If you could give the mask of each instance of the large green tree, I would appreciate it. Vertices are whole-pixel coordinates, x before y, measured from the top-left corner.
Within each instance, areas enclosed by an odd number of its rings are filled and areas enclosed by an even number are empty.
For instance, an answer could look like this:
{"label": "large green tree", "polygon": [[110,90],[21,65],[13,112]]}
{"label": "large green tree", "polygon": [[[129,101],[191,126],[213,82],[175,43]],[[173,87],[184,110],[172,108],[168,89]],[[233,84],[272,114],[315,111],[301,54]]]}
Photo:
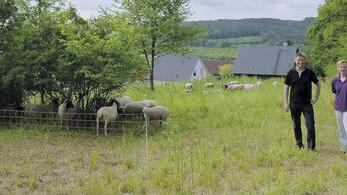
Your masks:
{"label": "large green tree", "polygon": [[200,28],[184,25],[183,22],[190,14],[189,8],[190,4],[190,0],[118,0],[121,10],[124,10],[126,21],[129,21],[131,26],[135,27],[137,32],[141,35],[139,43],[144,57],[150,73],[150,86],[153,91],[154,89],[154,84],[153,80],[155,61],[157,57],[163,54],[174,53],[183,53],[187,50],[187,46],[191,44],[192,41],[198,39],[202,32]]}
{"label": "large green tree", "polygon": [[123,18],[106,14],[100,16],[88,22],[85,21],[77,15],[74,9],[70,9],[64,14],[61,17],[64,22],[61,26],[61,31],[66,38],[62,41],[66,48],[61,54],[60,59],[60,65],[57,76],[57,84],[59,85],[60,93],[78,102],[85,110],[92,111],[92,106],[96,101],[110,99],[114,92],[119,90],[129,82],[135,80],[143,74],[144,70],[144,66],[140,59],[140,53],[135,41],[137,34],[134,28],[124,22]]}
{"label": "large green tree", "polygon": [[14,0],[2,0],[0,3],[0,107],[16,107],[20,105],[22,101],[22,97],[24,96],[24,78],[22,74],[24,68],[16,66],[14,55],[13,56],[17,43],[16,37],[17,29],[20,25],[20,20],[17,16],[18,12],[18,8]]}
{"label": "large green tree", "polygon": [[310,56],[313,60],[314,63],[319,65],[324,66],[331,64],[335,64],[337,60],[347,57],[347,0],[326,0],[324,4],[318,8],[318,16],[313,23],[309,29],[308,34],[309,37],[312,42],[312,46],[310,52]]}

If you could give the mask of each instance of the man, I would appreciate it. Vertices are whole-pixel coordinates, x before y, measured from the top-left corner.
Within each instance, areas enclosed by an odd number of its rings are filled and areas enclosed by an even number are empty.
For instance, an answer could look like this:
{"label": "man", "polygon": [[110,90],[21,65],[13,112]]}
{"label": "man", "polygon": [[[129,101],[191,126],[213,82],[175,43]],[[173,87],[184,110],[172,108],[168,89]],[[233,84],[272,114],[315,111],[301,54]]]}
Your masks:
{"label": "man", "polygon": [[[294,124],[294,132],[296,144],[299,148],[304,148],[304,145],[302,141],[301,120],[301,113],[303,113],[307,130],[307,147],[311,150],[315,150],[316,143],[315,140],[315,126],[313,106],[318,100],[320,92],[320,84],[315,73],[311,70],[306,67],[305,57],[303,53],[296,53],[295,59],[294,68],[290,70],[287,74],[284,82],[285,86],[284,91],[284,108],[287,113],[290,109],[292,119]],[[312,81],[316,86],[316,90],[314,98],[312,98]],[[289,88],[290,90],[290,104],[288,104],[288,100]]]}

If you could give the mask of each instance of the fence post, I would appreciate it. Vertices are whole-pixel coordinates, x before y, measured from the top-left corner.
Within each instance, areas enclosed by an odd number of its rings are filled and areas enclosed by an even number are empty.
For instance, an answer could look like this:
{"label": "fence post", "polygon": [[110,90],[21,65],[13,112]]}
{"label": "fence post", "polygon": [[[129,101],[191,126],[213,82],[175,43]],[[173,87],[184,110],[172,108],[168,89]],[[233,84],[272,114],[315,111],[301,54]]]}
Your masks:
{"label": "fence post", "polygon": [[149,153],[148,140],[148,120],[149,122],[147,115],[148,114],[144,114],[145,122],[145,136],[146,152],[146,166],[148,166]]}

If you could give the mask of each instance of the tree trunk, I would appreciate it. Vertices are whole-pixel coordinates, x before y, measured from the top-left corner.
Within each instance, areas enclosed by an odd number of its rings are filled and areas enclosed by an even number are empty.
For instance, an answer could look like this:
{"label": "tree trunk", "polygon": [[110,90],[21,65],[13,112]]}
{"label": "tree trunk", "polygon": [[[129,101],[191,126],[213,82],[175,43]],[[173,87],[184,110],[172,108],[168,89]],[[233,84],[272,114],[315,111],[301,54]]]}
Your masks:
{"label": "tree trunk", "polygon": [[154,85],[154,57],[155,59],[154,51],[152,51],[151,59],[150,78],[150,86],[152,91],[153,91],[155,90]]}
{"label": "tree trunk", "polygon": [[153,92],[155,90],[154,87],[154,70],[152,67],[150,70],[150,88]]}

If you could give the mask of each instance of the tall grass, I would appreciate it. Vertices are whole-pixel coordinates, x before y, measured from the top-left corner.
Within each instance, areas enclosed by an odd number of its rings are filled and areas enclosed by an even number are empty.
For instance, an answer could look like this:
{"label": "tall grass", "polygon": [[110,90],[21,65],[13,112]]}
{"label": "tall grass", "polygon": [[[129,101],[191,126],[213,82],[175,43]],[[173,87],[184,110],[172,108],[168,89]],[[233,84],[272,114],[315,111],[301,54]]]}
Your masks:
{"label": "tall grass", "polygon": [[[347,155],[339,154],[339,145],[332,103],[333,97],[330,92],[329,83],[322,83],[322,91],[320,99],[315,108],[317,136],[317,153],[306,150],[299,150],[295,147],[292,126],[289,113],[284,112],[282,107],[283,80],[278,78],[279,86],[272,86],[274,79],[264,80],[262,86],[251,91],[224,91],[220,87],[224,81],[216,81],[211,78],[193,83],[194,89],[192,93],[183,92],[183,84],[165,84],[156,86],[156,92],[151,92],[146,85],[139,85],[134,88],[129,88],[126,93],[134,99],[153,99],[167,107],[171,113],[169,120],[161,126],[150,124],[149,151],[149,161],[146,162],[144,133],[127,133],[122,136],[96,137],[90,132],[78,133],[59,130],[31,129],[0,130],[0,193],[35,193],[118,194],[122,193],[171,194],[223,194],[242,193],[287,194],[294,193],[305,194],[328,193],[338,194],[347,191],[346,167],[347,169]],[[239,77],[233,79],[255,84],[256,78]],[[203,87],[204,82],[216,82],[216,87],[209,89]],[[306,130],[303,123],[304,141],[306,137]]]}

